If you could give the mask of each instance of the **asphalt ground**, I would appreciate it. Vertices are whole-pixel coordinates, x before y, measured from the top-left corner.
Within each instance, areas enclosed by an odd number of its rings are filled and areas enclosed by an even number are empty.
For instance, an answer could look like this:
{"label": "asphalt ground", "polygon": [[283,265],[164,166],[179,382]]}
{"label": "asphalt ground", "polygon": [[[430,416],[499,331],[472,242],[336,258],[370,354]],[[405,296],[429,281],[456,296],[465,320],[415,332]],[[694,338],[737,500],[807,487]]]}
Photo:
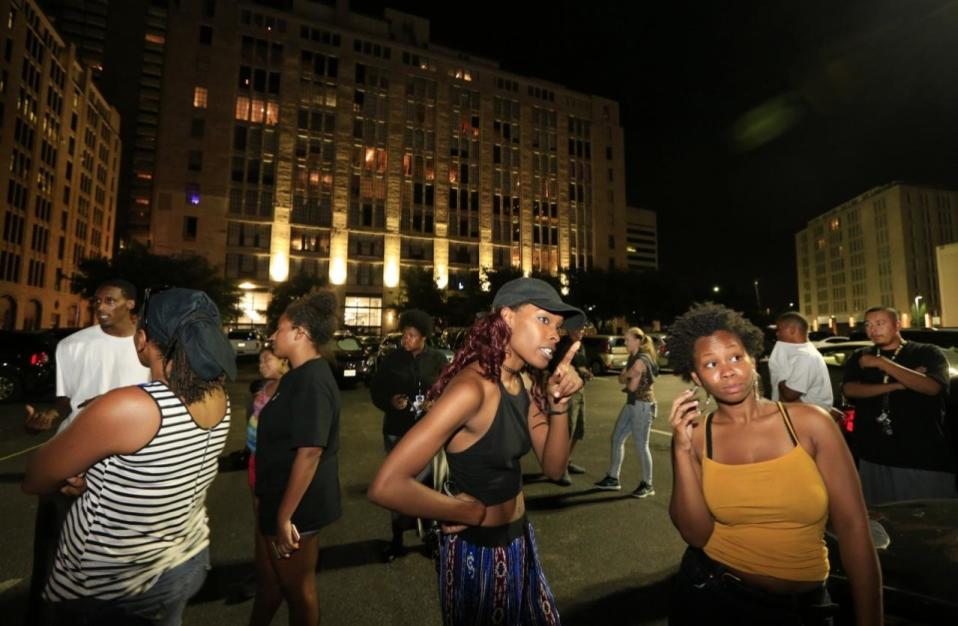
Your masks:
{"label": "asphalt ground", "polygon": [[[685,384],[667,373],[658,378],[655,389],[660,408],[651,439],[656,495],[642,500],[628,496],[641,479],[634,447],[629,442],[622,474],[622,492],[595,491],[591,484],[604,476],[609,460],[610,434],[624,397],[614,376],[599,377],[587,384],[586,437],[576,448],[574,460],[589,472],[575,477],[573,486],[562,487],[543,480],[533,454],[523,461],[527,513],[534,527],[543,568],[555,594],[564,625],[625,624],[666,624],[670,581],[685,546],[669,520],[667,510],[671,486],[667,408]],[[369,401],[368,391],[362,384],[343,392],[340,474],[343,496],[343,518],[322,531],[320,565],[317,576],[324,625],[440,625],[435,567],[411,532],[406,535],[410,554],[386,565],[380,558],[389,536],[389,514],[366,500],[365,489],[383,458],[381,415]],[[231,454],[242,450],[245,442],[245,397],[248,384],[256,375],[254,361],[243,361],[238,382],[230,384],[233,419],[219,474],[208,493],[212,567],[203,590],[187,607],[183,624],[207,626],[246,624],[252,604],[237,597],[237,587],[252,571],[252,511],[245,469],[234,466]],[[0,624],[21,624],[30,574],[36,497],[23,495],[19,487],[29,450],[45,439],[23,433],[22,404],[0,405],[0,521]],[[288,623],[284,607],[273,620],[276,625]]]}

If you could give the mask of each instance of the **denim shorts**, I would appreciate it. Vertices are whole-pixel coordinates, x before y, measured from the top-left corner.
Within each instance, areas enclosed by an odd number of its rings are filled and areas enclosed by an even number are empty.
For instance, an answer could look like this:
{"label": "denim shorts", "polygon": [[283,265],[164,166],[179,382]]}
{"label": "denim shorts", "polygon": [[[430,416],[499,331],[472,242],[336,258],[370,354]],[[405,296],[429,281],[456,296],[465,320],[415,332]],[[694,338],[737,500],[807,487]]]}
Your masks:
{"label": "denim shorts", "polygon": [[153,586],[140,594],[109,600],[86,598],[58,602],[53,604],[58,624],[73,626],[179,626],[182,622],[182,615],[188,600],[201,589],[210,566],[208,546],[194,556],[177,566],[163,573]]}

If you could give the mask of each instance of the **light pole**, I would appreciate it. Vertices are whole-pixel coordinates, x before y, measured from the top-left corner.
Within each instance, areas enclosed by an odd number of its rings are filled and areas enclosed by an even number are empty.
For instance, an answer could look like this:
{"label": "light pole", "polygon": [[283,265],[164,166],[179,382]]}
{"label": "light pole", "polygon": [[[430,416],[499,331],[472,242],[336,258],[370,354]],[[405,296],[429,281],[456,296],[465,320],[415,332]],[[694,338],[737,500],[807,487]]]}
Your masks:
{"label": "light pole", "polygon": [[757,278],[753,282],[754,289],[755,291],[757,310],[761,311],[761,304],[759,288],[759,282]]}
{"label": "light pole", "polygon": [[914,301],[913,321],[912,324],[915,327],[919,327],[923,326],[923,316],[921,312],[920,305],[920,301],[924,299],[920,294],[915,296]]}

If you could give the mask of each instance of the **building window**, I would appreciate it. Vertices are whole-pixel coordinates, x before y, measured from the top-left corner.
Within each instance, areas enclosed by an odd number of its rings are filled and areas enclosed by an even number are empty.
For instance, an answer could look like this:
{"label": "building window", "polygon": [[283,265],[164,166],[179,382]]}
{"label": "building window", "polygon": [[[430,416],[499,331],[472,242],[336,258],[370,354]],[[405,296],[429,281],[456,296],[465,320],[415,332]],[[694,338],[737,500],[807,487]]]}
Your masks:
{"label": "building window", "polygon": [[194,118],[191,122],[190,136],[194,138],[202,138],[205,134],[205,118]]}
{"label": "building window", "polygon": [[198,222],[198,218],[194,216],[185,216],[183,223],[183,241],[195,241],[197,236]]}
{"label": "building window", "polygon": [[344,313],[343,320],[344,326],[352,328],[377,328],[381,327],[382,298],[358,297],[346,296],[344,303]]}
{"label": "building window", "polygon": [[201,25],[199,32],[199,43],[205,45],[209,45],[212,43],[213,33],[213,27],[205,25]]}
{"label": "building window", "polygon": [[188,169],[192,171],[202,171],[202,151],[197,150],[193,150],[189,152],[188,165]]}
{"label": "building window", "polygon": [[193,107],[199,109],[207,109],[208,93],[208,88],[196,86],[194,88],[193,103]]}

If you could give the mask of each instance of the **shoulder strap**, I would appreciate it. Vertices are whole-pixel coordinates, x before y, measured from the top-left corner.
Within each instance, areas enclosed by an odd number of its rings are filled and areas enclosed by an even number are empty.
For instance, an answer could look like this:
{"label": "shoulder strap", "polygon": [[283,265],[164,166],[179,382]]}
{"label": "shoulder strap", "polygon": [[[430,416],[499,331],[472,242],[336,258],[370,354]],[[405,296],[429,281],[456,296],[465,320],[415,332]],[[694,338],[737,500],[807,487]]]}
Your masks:
{"label": "shoulder strap", "polygon": [[712,432],[712,417],[715,413],[711,413],[706,416],[705,429],[706,458],[711,459],[713,451]]}
{"label": "shoulder strap", "polygon": [[798,439],[789,415],[787,410],[785,407],[783,402],[779,401],[777,404],[784,421],[790,437],[793,443],[793,445],[798,446]]}

